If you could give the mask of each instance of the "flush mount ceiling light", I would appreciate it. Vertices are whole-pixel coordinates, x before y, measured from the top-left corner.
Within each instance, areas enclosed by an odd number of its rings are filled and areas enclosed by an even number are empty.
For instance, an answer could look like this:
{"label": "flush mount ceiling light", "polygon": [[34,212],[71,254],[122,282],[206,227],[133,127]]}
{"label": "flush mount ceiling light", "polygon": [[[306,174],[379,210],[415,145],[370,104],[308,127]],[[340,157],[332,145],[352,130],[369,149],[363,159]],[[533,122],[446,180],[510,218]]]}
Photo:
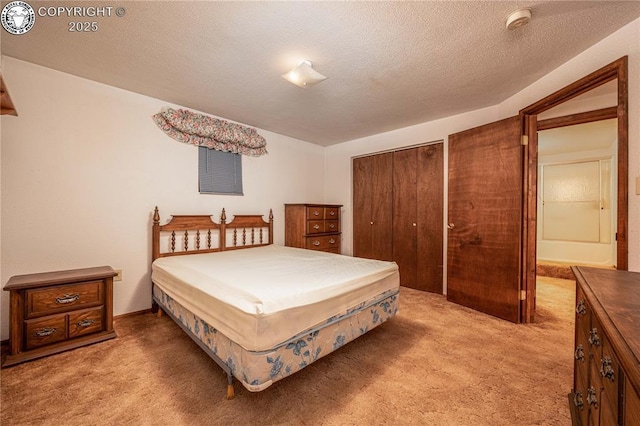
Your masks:
{"label": "flush mount ceiling light", "polygon": [[281,76],[286,80],[300,87],[306,88],[321,82],[327,78],[323,75],[317,72],[313,67],[311,61],[307,60],[303,60],[292,70]]}
{"label": "flush mount ceiling light", "polygon": [[522,26],[526,25],[531,19],[531,9],[520,9],[513,12],[507,17],[506,24],[506,29],[513,30]]}

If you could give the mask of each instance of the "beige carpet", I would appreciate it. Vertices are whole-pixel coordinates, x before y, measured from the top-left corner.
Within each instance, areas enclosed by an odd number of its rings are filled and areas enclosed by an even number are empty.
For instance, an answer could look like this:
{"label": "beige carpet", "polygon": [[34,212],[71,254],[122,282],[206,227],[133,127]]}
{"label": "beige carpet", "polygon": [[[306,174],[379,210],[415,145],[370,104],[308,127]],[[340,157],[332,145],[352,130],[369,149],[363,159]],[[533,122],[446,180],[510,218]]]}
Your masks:
{"label": "beige carpet", "polygon": [[567,397],[572,381],[574,283],[565,280],[545,279],[538,282],[538,323],[530,325],[515,325],[447,302],[445,297],[403,288],[399,316],[292,376],[259,393],[250,393],[236,382],[236,399],[226,401],[226,375],[167,316],[157,319],[149,314],[116,319],[117,339],[1,370],[1,425],[229,425],[520,425],[570,425]]}

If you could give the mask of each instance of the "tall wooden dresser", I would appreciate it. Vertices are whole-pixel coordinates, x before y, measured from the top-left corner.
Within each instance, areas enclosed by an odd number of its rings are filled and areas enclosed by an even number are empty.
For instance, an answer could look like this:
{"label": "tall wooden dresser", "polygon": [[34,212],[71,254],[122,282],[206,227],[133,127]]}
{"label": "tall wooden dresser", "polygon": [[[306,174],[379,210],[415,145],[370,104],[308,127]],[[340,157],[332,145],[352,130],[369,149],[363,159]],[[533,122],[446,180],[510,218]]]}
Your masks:
{"label": "tall wooden dresser", "polygon": [[633,426],[640,425],[640,273],[615,270],[609,270],[575,266],[571,268],[576,278],[576,307],[574,367],[574,381],[569,403],[574,425],[624,425]]}
{"label": "tall wooden dresser", "polygon": [[3,367],[91,344],[117,337],[113,327],[113,278],[117,273],[109,266],[12,276],[3,289],[10,292],[10,351],[2,363]]}
{"label": "tall wooden dresser", "polygon": [[340,255],[341,251],[341,209],[342,205],[326,204],[285,204],[285,245],[288,246],[335,253]]}

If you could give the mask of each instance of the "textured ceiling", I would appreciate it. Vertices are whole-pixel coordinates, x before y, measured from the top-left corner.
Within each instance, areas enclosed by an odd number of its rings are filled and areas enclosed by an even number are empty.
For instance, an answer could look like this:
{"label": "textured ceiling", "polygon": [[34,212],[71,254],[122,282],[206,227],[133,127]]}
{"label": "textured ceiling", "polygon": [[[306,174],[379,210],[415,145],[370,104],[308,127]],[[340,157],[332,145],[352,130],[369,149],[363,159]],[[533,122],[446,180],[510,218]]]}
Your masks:
{"label": "textured ceiling", "polygon": [[[608,35],[640,16],[640,1],[566,1],[290,2],[152,2],[46,2],[28,1],[36,10],[43,6],[112,6],[112,17],[78,18],[37,16],[33,30],[17,37],[3,31],[1,44],[3,54],[239,122],[325,146],[497,104],[501,102]],[[302,89],[279,77],[303,59],[310,59],[327,80],[316,86]],[[531,7],[533,18],[530,24],[510,32],[504,28],[507,14],[520,7]],[[97,21],[97,32],[80,33],[68,31],[70,21]],[[125,7],[124,17],[115,16],[115,7]]]}

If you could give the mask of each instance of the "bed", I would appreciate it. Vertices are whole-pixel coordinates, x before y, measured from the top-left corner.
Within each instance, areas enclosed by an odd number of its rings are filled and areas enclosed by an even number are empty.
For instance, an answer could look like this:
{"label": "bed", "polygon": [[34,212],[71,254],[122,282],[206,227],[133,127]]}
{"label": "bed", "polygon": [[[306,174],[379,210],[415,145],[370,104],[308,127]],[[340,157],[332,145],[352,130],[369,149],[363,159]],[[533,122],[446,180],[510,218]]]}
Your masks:
{"label": "bed", "polygon": [[275,382],[300,370],[397,315],[399,303],[399,273],[395,263],[273,245],[273,212],[266,222],[261,215],[236,215],[228,224],[224,208],[218,224],[209,215],[175,215],[162,226],[157,206],[153,215],[152,242],[152,310],[161,316],[164,311],[228,374],[227,398],[234,398],[234,377],[250,392],[262,391]]}

